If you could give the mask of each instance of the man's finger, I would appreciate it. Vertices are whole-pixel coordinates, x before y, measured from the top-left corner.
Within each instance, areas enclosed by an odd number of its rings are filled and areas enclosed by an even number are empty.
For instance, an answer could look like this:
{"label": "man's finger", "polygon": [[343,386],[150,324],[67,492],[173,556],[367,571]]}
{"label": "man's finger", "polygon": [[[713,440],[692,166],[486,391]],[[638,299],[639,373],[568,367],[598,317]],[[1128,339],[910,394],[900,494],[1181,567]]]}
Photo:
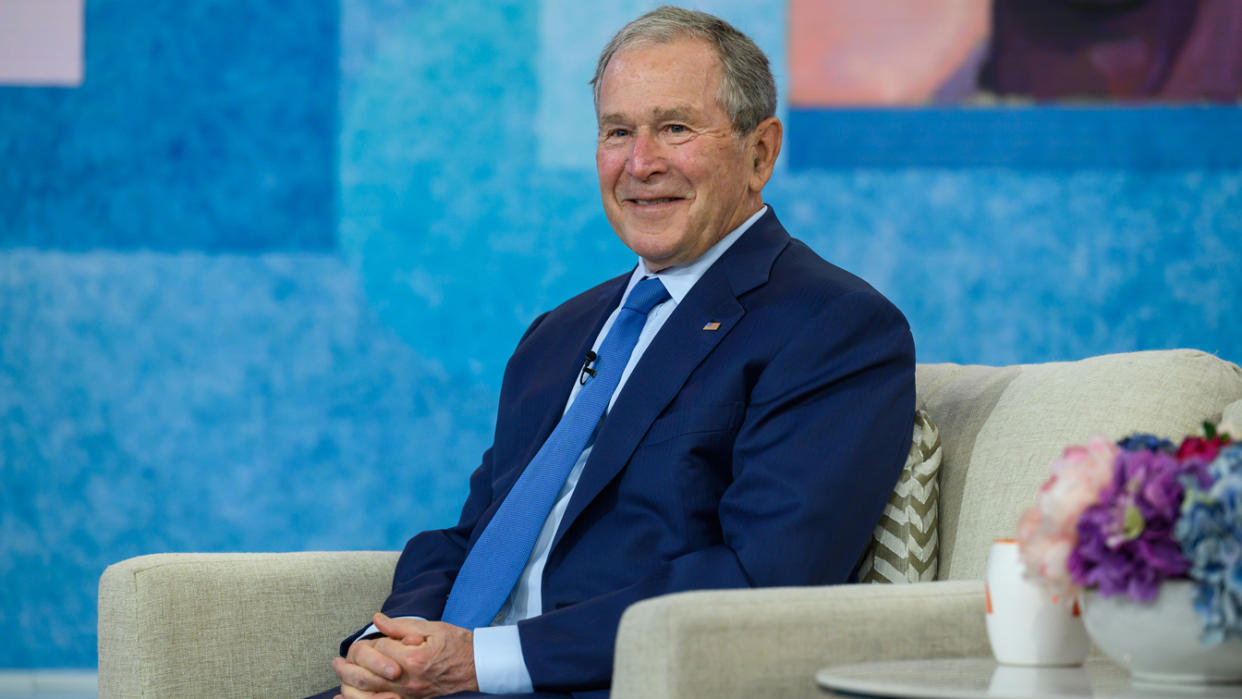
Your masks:
{"label": "man's finger", "polygon": [[345,658],[351,662],[355,662],[355,659],[362,648],[373,645],[376,639],[359,639],[352,643],[345,657]]}
{"label": "man's finger", "polygon": [[[402,675],[402,670],[398,660],[390,655],[382,652],[377,648],[377,644],[369,644],[359,649],[357,653],[353,653],[350,662],[365,669],[378,677],[388,681],[396,681]],[[393,639],[380,639],[391,644]]]}
{"label": "man's finger", "polygon": [[343,694],[338,695],[338,699],[402,699],[398,694],[391,692],[383,692],[375,693],[354,688],[343,688]]}
{"label": "man's finger", "polygon": [[370,692],[385,691],[391,689],[392,685],[389,680],[373,672],[369,669],[341,658],[333,658],[332,666],[342,683],[342,693],[347,697],[351,696],[346,690],[352,688],[364,690]]}
{"label": "man's finger", "polygon": [[427,668],[431,655],[434,651],[434,644],[426,643],[414,645],[404,640],[385,638],[377,641],[374,649],[401,665],[404,674],[408,676],[417,676]]}
{"label": "man's finger", "polygon": [[378,611],[373,617],[373,622],[378,629],[387,636],[403,640],[408,644],[417,645],[423,642],[427,638],[426,627],[427,622],[417,619],[393,619]]}
{"label": "man's finger", "polygon": [[341,689],[341,694],[337,696],[341,699],[375,699],[376,694],[365,690],[361,690],[356,688],[343,685]]}
{"label": "man's finger", "polygon": [[398,694],[391,692],[372,692],[349,687],[342,687],[342,695],[338,695],[340,699],[403,699]]}

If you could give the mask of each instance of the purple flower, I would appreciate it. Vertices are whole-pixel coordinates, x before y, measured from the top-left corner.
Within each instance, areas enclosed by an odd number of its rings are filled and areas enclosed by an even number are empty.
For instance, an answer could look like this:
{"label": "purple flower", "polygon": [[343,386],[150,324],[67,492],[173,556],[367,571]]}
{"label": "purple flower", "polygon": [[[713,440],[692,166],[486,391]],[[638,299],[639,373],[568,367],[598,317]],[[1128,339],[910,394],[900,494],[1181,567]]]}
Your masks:
{"label": "purple flower", "polygon": [[[1242,432],[1231,425],[1227,431],[1206,423],[1204,436],[1189,436],[1176,448],[1171,441],[1140,433],[1119,441],[1111,456],[1099,460],[1094,487],[1084,490],[1079,483],[1067,479],[1078,472],[1054,467],[1054,475],[1041,489],[1041,506],[1025,513],[1019,525],[1019,534],[1059,512],[1058,542],[1074,542],[1059,572],[1076,586],[1098,589],[1102,597],[1124,594],[1142,603],[1155,599],[1163,579],[1189,577],[1196,585],[1195,609],[1203,624],[1202,641],[1212,645],[1226,638],[1242,638],[1242,444],[1231,443],[1230,434]],[[1036,575],[1048,580],[1055,571],[1046,565]],[[1088,498],[1066,499],[1065,492],[1087,494]]]}
{"label": "purple flower", "polygon": [[1138,601],[1150,601],[1156,597],[1160,582],[1167,578],[1184,576],[1191,566],[1171,532],[1179,516],[1185,489],[1180,478],[1185,473],[1197,478],[1197,465],[1180,463],[1172,454],[1172,445],[1127,450],[1126,443],[1151,442],[1141,435],[1123,441],[1114,465],[1113,481],[1101,492],[1099,502],[1085,510],[1078,524],[1078,541],[1067,562],[1073,581],[1085,587],[1097,587],[1103,597],[1125,594]]}

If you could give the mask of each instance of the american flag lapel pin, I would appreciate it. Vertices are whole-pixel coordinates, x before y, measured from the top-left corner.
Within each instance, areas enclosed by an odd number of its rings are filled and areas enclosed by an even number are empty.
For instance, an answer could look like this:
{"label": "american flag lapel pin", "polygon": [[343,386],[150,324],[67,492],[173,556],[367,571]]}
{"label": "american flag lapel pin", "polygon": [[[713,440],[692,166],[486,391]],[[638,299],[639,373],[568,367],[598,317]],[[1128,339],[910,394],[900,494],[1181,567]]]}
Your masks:
{"label": "american flag lapel pin", "polygon": [[702,330],[707,331],[715,331],[721,328],[721,323],[717,321],[712,321],[707,323],[703,326]]}

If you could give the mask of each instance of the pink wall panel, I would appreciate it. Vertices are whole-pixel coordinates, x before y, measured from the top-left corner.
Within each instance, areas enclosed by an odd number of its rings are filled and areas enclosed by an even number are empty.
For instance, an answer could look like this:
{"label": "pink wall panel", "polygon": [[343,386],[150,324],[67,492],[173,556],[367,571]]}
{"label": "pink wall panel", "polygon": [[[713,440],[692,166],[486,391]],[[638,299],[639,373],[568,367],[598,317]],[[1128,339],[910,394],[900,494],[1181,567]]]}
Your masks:
{"label": "pink wall panel", "polygon": [[790,102],[794,107],[818,107],[852,105],[896,105],[958,100],[974,92],[974,77],[985,50],[990,24],[991,0],[790,0],[789,44]]}
{"label": "pink wall panel", "polygon": [[46,85],[79,86],[83,79],[83,20],[84,0],[0,0],[0,85]]}

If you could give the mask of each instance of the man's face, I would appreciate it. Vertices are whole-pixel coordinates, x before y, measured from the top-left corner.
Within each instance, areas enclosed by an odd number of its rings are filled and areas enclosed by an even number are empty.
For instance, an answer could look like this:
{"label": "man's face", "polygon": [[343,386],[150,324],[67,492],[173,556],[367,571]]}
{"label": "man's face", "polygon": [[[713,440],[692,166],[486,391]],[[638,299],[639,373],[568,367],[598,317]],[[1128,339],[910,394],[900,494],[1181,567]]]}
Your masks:
{"label": "man's face", "polygon": [[692,262],[762,206],[761,189],[771,169],[757,178],[752,137],[735,137],[728,115],[715,99],[721,78],[720,63],[709,43],[689,38],[662,44],[635,45],[612,56],[601,79],[598,104],[599,130],[596,163],[605,214],[622,242],[646,261],[652,271]]}

